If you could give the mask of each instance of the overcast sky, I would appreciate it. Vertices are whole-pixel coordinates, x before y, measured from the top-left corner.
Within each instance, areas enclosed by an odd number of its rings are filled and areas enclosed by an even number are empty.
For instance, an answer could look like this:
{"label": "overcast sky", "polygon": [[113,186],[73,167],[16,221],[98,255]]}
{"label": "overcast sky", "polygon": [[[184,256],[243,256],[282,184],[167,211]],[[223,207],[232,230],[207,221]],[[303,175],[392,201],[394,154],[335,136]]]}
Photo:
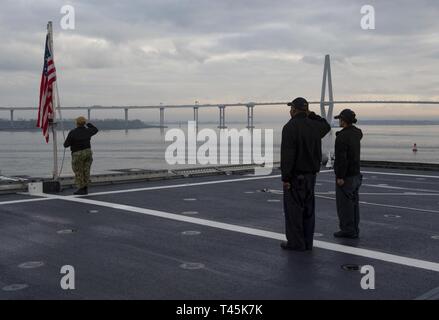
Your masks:
{"label": "overcast sky", "polygon": [[[47,20],[53,20],[55,32],[55,54],[62,104],[66,106],[111,105],[180,104],[195,102],[208,103],[263,101],[285,101],[300,95],[312,100],[319,100],[325,54],[331,55],[335,99],[405,99],[439,100],[439,0],[381,0],[377,1],[337,0],[290,1],[270,0],[85,0],[76,1],[37,0],[0,0],[0,106],[14,106],[21,107],[37,105]],[[361,106],[352,106],[362,118],[398,118],[439,119],[439,107]],[[376,30],[363,30],[360,25],[361,7],[366,4],[373,5],[376,11]],[[69,3],[76,9],[76,30],[61,30],[61,7]],[[285,108],[256,111],[256,121],[263,119],[277,119],[285,115]],[[245,110],[228,112],[228,118],[244,120]],[[167,119],[178,119],[191,114],[167,111]],[[150,118],[151,113],[135,112],[131,117]],[[216,117],[217,111],[212,110],[201,115]],[[10,115],[0,114],[4,119]]]}

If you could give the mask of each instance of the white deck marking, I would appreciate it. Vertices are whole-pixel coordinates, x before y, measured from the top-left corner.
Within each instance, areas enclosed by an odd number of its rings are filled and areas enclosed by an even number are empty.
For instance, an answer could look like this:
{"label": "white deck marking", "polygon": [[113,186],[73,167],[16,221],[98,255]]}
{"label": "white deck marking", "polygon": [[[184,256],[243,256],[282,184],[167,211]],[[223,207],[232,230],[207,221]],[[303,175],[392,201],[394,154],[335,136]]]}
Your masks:
{"label": "white deck marking", "polygon": [[[409,207],[400,206],[383,204],[369,202],[361,201],[358,203],[362,204],[374,206],[384,207],[391,208],[408,210],[415,211],[431,213],[439,213],[439,211],[435,210],[425,209]],[[321,195],[316,195],[316,197],[324,199],[332,200],[336,200],[335,198],[323,196]]]}
{"label": "white deck marking", "polygon": [[[246,181],[259,180],[279,178],[282,176],[280,175],[272,175],[268,176],[259,176],[243,178],[233,179],[217,180],[201,182],[194,183],[190,183],[171,185],[152,187],[130,189],[111,191],[92,193],[88,194],[88,196],[97,196],[111,194],[126,193],[143,191],[156,190],[175,188],[182,188],[194,186],[198,186],[207,185],[228,183],[235,182]],[[333,172],[332,170],[326,170],[319,173],[326,173]]]}
{"label": "white deck marking", "polygon": [[[439,196],[439,193],[429,193],[431,194],[425,193],[406,192],[402,193],[369,193],[365,192],[367,193],[359,193],[359,195],[364,195],[383,196]],[[317,192],[314,194],[319,195],[335,195],[335,192],[331,191],[329,192]]]}
{"label": "white deck marking", "polygon": [[422,295],[416,298],[415,300],[439,300],[439,287],[437,287]]}
{"label": "white deck marking", "polygon": [[368,184],[363,184],[363,186],[378,188],[388,189],[399,190],[408,190],[424,192],[428,192],[432,193],[433,192],[437,192],[439,195],[439,190],[426,189],[414,188],[399,187],[386,185],[382,184],[378,185]]}
{"label": "white deck marking", "polygon": [[[160,186],[140,188],[130,189],[115,190],[111,191],[91,193],[86,196],[95,196],[111,194],[127,193],[134,192],[156,190],[186,187],[204,185],[219,184],[223,183],[244,181],[277,178],[282,177],[279,175],[274,175],[270,176],[252,177],[246,178],[208,181],[196,183],[177,184],[171,185]],[[4,205],[22,203],[39,201],[43,201],[54,200],[53,198],[48,198],[44,195],[39,195],[45,198],[32,199],[28,199],[8,201],[0,202],[0,205]],[[80,196],[72,196],[67,197],[82,197]],[[325,173],[330,171],[322,171]]]}
{"label": "white deck marking", "polygon": [[[414,192],[394,193],[369,193],[365,192],[367,193],[358,193],[361,195],[385,196],[439,196],[439,192],[437,193],[418,193]],[[315,192],[316,195],[333,195],[337,194],[333,191],[329,191],[325,192]],[[279,190],[271,189],[269,193],[282,195],[283,194],[283,190]]]}
{"label": "white deck marking", "polygon": [[[285,234],[258,229],[203,219],[184,216],[167,212],[107,202],[81,198],[66,197],[50,195],[46,195],[47,197],[74,202],[99,206],[125,211],[139,213],[146,215],[205,226],[235,232],[266,238],[278,240],[285,240]],[[406,257],[365,249],[353,247],[327,242],[314,240],[315,247],[332,251],[344,253],[363,257],[421,269],[439,272],[439,263]]]}
{"label": "white deck marking", "polygon": [[282,175],[271,175],[273,176],[250,177],[246,178],[234,179],[218,180],[190,183],[170,185],[151,187],[137,188],[131,189],[117,190],[102,192],[91,193],[87,196],[96,196],[112,194],[127,193],[144,191],[157,190],[176,188],[182,188],[194,186],[210,185],[217,184],[245,181],[260,180],[267,179],[280,178]]}
{"label": "white deck marking", "polygon": [[[394,193],[369,193],[365,192],[367,193],[359,193],[360,195],[364,195],[385,196],[439,196],[439,192],[437,193],[418,193],[414,192]],[[337,194],[333,191],[329,191],[325,192],[315,192],[316,195],[333,195]],[[283,194],[283,190],[269,189],[270,193],[274,194],[278,194],[282,195]]]}
{"label": "white deck marking", "polygon": [[[170,185],[160,186],[129,189],[116,190],[104,192],[91,193],[86,196],[97,196],[102,195],[115,194],[135,192],[166,189],[190,187],[192,186],[209,185],[227,183],[244,181],[259,180],[267,179],[280,178],[282,175],[272,175],[270,176],[260,176],[244,178],[235,179],[217,180],[209,181],[194,183],[190,183]],[[45,198],[33,199],[27,199],[10,201],[0,202],[0,205],[4,205],[21,203],[39,201],[43,201],[54,200],[53,198],[49,198]],[[328,170],[324,171],[319,172],[324,173],[332,172],[332,170]],[[67,196],[70,197],[83,197],[81,196]]]}
{"label": "white deck marking", "polygon": [[399,176],[410,177],[429,178],[439,179],[439,174],[438,176],[426,175],[404,174],[402,173],[381,172],[376,172],[366,171],[362,171],[362,173],[372,174],[381,175]]}
{"label": "white deck marking", "polygon": [[[416,188],[406,187],[402,187],[390,186],[386,184],[367,184],[363,183],[362,186],[365,187],[369,187],[381,189],[400,190],[405,190],[422,192],[433,193],[438,193],[439,195],[439,190],[425,189]],[[323,182],[335,183],[334,181],[328,180],[319,180]]]}
{"label": "white deck marking", "polygon": [[22,203],[34,202],[43,201],[53,200],[54,199],[46,198],[37,198],[35,199],[26,199],[18,200],[6,201],[0,202],[0,205],[6,205]]}
{"label": "white deck marking", "polygon": [[[218,180],[208,181],[196,183],[191,183],[171,185],[160,186],[140,188],[130,189],[117,190],[102,192],[91,193],[86,196],[95,196],[113,194],[136,192],[145,191],[166,189],[177,188],[181,188],[193,186],[208,185],[243,181],[260,180],[265,179],[280,178],[280,175],[272,175],[270,176],[253,177],[234,179]],[[22,203],[55,200],[51,198],[39,198],[37,199],[28,199],[8,201],[0,202],[0,206],[3,205],[17,204]],[[429,176],[419,175],[401,174],[376,172],[368,172],[364,172],[365,173],[370,173],[386,175],[397,175],[419,177],[426,177],[439,178],[439,176]],[[391,187],[383,187],[381,188],[397,189],[401,189],[422,191],[426,191],[428,192],[433,190]],[[332,173],[334,170],[324,170],[319,173]],[[82,197],[80,196],[68,196],[71,197]],[[327,182],[334,182],[332,181],[324,181]]]}

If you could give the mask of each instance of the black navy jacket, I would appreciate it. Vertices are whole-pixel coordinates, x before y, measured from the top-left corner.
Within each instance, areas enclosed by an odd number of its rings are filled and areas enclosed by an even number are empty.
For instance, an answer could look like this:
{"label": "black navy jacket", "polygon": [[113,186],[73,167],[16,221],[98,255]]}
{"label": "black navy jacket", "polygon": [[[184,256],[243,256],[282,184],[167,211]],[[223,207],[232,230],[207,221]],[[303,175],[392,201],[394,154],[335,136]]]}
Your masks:
{"label": "black navy jacket", "polygon": [[70,131],[64,143],[64,147],[66,148],[70,147],[72,153],[82,150],[91,148],[90,141],[92,136],[94,136],[99,130],[92,124],[88,123],[86,126],[78,127]]}
{"label": "black navy jacket", "polygon": [[294,175],[311,173],[314,174],[320,171],[322,158],[321,141],[324,136],[331,130],[330,126],[326,120],[312,112],[308,116],[304,113],[300,113],[289,121],[283,128],[282,132],[281,155],[281,161],[282,181],[289,183]]}
{"label": "black navy jacket", "polygon": [[360,163],[361,141],[363,135],[362,131],[358,128],[354,126],[349,126],[336,133],[335,150],[335,157],[334,170],[337,178],[342,179],[348,177],[355,176],[360,174]]}

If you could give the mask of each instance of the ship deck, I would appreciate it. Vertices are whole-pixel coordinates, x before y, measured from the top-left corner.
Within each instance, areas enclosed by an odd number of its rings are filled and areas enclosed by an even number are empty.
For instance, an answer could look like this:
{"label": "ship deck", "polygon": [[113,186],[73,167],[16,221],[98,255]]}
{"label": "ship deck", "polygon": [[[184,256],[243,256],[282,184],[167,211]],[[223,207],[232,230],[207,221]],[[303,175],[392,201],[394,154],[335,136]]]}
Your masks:
{"label": "ship deck", "polygon": [[[363,186],[361,190],[361,238],[357,240],[337,240],[332,235],[338,225],[334,197],[334,177],[332,172],[324,170],[319,174],[316,189],[316,228],[315,247],[312,252],[287,252],[280,249],[279,243],[284,237],[284,225],[281,184],[277,171],[270,176],[237,175],[200,177],[93,187],[87,197],[73,197],[71,189],[57,195],[32,196],[20,194],[0,195],[0,299],[256,299],[439,299],[439,173],[365,168]],[[341,267],[347,264],[375,267],[375,290],[361,288],[362,273],[358,270],[345,270]],[[73,266],[75,271],[75,290],[63,290],[59,284],[63,275],[59,272],[64,265]]]}

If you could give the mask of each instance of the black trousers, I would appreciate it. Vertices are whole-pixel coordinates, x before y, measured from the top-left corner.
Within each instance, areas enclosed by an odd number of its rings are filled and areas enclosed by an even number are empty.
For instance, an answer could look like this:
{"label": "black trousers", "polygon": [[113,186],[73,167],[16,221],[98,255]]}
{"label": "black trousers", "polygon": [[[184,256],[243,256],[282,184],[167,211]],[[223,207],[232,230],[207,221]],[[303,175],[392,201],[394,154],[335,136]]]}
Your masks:
{"label": "black trousers", "polygon": [[359,235],[360,210],[359,203],[359,190],[361,186],[362,182],[362,174],[354,176],[348,177],[344,179],[345,183],[340,187],[336,182],[336,196],[337,214],[338,212],[340,230],[347,233]]}
{"label": "black trousers", "polygon": [[312,250],[315,225],[315,197],[314,192],[316,180],[316,174],[305,174],[303,175],[294,176],[291,182],[291,189],[284,188],[284,206],[286,233],[286,237],[290,246],[299,250]]}

